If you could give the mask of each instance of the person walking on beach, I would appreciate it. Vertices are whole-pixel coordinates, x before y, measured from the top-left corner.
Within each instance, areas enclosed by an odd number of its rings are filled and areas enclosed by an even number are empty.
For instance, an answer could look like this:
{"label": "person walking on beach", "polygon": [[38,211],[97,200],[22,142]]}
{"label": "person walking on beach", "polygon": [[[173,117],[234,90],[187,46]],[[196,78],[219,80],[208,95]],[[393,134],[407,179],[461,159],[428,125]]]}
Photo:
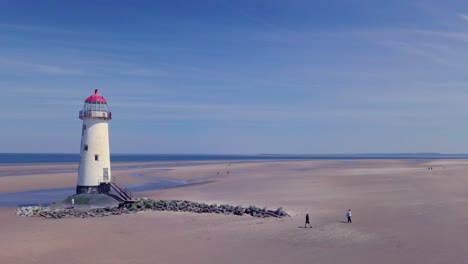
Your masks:
{"label": "person walking on beach", "polygon": [[73,197],[71,200],[72,208],[74,208],[74,204],[75,202]]}
{"label": "person walking on beach", "polygon": [[347,212],[346,217],[347,217],[347,221],[348,223],[352,223],[351,217],[352,217],[351,209],[350,208]]}
{"label": "person walking on beach", "polygon": [[312,228],[311,224],[310,223],[309,215],[307,212],[305,220],[305,227],[304,227],[305,229],[308,223],[309,225],[309,227]]}

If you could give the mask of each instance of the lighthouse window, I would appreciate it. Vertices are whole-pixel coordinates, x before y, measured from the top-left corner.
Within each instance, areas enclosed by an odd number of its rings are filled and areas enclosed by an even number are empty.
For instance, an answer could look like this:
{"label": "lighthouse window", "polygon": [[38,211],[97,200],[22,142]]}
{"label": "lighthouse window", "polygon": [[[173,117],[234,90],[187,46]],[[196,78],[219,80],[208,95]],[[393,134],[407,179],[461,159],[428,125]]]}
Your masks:
{"label": "lighthouse window", "polygon": [[95,154],[97,155],[94,155],[95,161],[99,161],[99,155]]}
{"label": "lighthouse window", "polygon": [[88,145],[84,145],[84,150],[87,151],[88,151]]}

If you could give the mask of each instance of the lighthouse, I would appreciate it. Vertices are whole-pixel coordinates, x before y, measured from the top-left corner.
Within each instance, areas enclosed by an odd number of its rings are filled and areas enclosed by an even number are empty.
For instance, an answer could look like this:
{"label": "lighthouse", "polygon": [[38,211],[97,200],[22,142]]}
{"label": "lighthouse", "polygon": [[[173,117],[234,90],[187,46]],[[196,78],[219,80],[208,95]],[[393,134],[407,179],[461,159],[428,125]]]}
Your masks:
{"label": "lighthouse", "polygon": [[111,175],[109,138],[108,124],[112,117],[108,107],[107,101],[99,94],[97,88],[94,93],[85,100],[83,109],[79,113],[79,118],[83,120],[81,137],[80,156],[76,194],[90,193],[110,193]]}

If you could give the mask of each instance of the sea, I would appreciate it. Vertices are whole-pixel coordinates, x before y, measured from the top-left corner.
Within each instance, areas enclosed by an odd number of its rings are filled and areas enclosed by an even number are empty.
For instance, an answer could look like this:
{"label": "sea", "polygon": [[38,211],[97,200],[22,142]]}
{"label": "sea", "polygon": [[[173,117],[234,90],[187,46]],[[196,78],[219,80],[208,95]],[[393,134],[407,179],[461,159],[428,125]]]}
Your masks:
{"label": "sea", "polygon": [[[389,154],[293,154],[259,154],[255,155],[209,154],[117,154],[111,155],[111,162],[128,162],[177,161],[207,161],[230,160],[242,161],[255,160],[332,160],[373,159],[468,159],[468,154],[450,154],[428,153],[393,153]],[[0,153],[0,164],[24,164],[63,163],[75,163],[79,162],[79,154],[71,154],[23,153]]]}

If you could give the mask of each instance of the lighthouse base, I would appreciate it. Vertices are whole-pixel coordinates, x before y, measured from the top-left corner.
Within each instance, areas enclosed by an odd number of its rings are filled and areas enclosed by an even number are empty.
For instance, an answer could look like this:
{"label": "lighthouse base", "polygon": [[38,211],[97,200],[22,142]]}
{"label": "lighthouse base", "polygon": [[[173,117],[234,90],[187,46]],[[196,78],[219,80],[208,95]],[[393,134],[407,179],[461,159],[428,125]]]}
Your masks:
{"label": "lighthouse base", "polygon": [[101,183],[100,185],[96,186],[77,186],[76,189],[76,194],[87,194],[104,193],[106,194],[110,192],[110,183]]}

